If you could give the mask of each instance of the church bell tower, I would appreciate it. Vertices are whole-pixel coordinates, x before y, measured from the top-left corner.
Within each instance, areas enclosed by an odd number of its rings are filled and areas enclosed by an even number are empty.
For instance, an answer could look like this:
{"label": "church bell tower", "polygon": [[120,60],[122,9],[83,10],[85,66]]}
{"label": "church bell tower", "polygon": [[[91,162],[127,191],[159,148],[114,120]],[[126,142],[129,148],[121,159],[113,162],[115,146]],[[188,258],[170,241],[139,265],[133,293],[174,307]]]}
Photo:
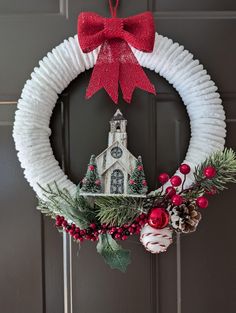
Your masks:
{"label": "church bell tower", "polygon": [[108,146],[110,146],[115,142],[117,141],[127,148],[127,136],[126,129],[127,121],[123,116],[120,110],[118,109],[111,120],[110,121],[110,130],[108,140]]}

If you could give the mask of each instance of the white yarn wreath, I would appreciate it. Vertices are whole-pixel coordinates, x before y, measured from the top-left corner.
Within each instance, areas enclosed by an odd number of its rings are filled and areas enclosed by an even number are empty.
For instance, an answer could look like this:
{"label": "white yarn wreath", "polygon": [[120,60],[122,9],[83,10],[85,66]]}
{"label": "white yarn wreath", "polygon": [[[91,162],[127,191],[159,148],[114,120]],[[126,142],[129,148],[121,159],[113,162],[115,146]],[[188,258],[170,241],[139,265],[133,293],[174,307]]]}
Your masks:
{"label": "white yarn wreath", "polygon": [[[20,162],[26,178],[39,197],[42,197],[42,191],[38,184],[45,186],[56,181],[60,188],[66,188],[74,195],[77,186],[71,182],[62,170],[54,156],[49,139],[51,132],[49,125],[50,119],[59,94],[82,72],[93,67],[98,54],[98,49],[85,55],[80,48],[77,35],[66,40],[46,55],[39,63],[39,67],[35,68],[30,80],[27,80],[18,103],[14,124],[13,135]],[[156,33],[154,49],[152,53],[144,53],[132,48],[137,59],[142,66],[154,71],[167,80],[177,90],[185,105],[190,119],[191,135],[189,147],[184,162],[189,164],[192,168],[198,165],[214,152],[223,149],[226,135],[225,124],[225,115],[220,96],[217,92],[217,87],[198,60],[193,60],[193,55],[177,43]],[[193,182],[193,176],[188,178],[185,187]],[[181,176],[178,170],[177,174]]]}

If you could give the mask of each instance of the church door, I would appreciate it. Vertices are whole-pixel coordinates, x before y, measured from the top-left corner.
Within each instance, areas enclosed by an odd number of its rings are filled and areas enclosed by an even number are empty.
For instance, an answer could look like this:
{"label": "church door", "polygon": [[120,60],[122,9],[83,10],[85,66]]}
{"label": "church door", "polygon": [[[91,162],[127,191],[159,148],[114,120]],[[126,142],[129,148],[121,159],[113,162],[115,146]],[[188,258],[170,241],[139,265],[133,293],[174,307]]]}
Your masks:
{"label": "church door", "polygon": [[122,171],[118,169],[117,169],[113,171],[111,175],[111,185],[110,192],[113,194],[120,194],[124,193],[124,175]]}

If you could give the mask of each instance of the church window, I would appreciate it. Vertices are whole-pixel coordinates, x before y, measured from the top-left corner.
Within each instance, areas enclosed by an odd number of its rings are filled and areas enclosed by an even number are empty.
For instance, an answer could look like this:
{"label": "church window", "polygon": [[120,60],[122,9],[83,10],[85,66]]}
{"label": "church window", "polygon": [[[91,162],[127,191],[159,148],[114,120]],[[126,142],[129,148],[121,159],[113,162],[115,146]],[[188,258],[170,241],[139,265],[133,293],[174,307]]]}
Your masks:
{"label": "church window", "polygon": [[111,180],[110,193],[113,194],[123,194],[124,192],[124,175],[122,171],[118,169],[117,169],[113,171],[111,175]]}
{"label": "church window", "polygon": [[123,153],[122,149],[119,147],[115,147],[111,149],[111,153],[112,157],[117,159],[121,157]]}

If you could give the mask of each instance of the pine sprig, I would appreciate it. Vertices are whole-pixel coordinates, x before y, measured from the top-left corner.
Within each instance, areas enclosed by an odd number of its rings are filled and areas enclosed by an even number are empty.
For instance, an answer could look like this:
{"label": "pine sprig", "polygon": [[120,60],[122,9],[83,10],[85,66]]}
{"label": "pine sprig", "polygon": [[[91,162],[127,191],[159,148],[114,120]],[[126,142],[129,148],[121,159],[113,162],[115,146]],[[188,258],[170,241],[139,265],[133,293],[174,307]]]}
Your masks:
{"label": "pine sprig", "polygon": [[120,226],[124,224],[132,222],[135,218],[139,216],[143,211],[142,204],[143,206],[143,199],[137,198],[131,198],[133,197],[128,198],[120,196],[121,197],[98,197],[95,201],[96,206],[98,207],[97,212],[97,216],[101,223],[101,224],[105,223],[111,226],[115,225],[116,226]]}
{"label": "pine sprig", "polygon": [[[231,149],[224,149],[223,151],[219,151],[214,153],[208,158],[199,166],[196,169],[194,174],[196,183],[200,185],[204,189],[210,191],[213,186],[218,190],[221,191],[227,188],[225,184],[232,183],[236,183],[236,156],[235,152]],[[204,174],[204,168],[209,166],[213,166],[216,170],[216,176],[211,179],[205,179]]]}
{"label": "pine sprig", "polygon": [[81,209],[80,205],[83,197],[73,197],[70,193],[66,188],[60,189],[55,181],[53,187],[48,184],[46,188],[39,185],[43,192],[43,198],[47,200],[39,199],[38,208],[40,210],[44,213],[54,218],[58,215],[61,215],[65,217],[65,219],[73,222],[80,227],[83,228],[87,227],[89,222],[88,215],[88,206],[91,212],[91,207],[86,203],[87,208],[86,211],[86,215]]}

